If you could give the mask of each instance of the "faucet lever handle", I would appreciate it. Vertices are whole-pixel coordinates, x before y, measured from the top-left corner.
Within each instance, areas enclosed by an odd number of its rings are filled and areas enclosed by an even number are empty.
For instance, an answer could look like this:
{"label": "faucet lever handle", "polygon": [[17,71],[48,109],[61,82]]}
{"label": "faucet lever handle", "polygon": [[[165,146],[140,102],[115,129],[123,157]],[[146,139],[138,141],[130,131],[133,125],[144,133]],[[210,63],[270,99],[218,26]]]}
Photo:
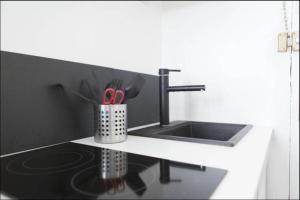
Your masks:
{"label": "faucet lever handle", "polygon": [[181,72],[181,70],[179,69],[168,69],[169,72]]}
{"label": "faucet lever handle", "polygon": [[170,72],[179,72],[182,70],[178,69],[172,69],[160,68],[159,71],[159,75],[161,76],[165,76],[166,74],[166,77],[169,73]]}

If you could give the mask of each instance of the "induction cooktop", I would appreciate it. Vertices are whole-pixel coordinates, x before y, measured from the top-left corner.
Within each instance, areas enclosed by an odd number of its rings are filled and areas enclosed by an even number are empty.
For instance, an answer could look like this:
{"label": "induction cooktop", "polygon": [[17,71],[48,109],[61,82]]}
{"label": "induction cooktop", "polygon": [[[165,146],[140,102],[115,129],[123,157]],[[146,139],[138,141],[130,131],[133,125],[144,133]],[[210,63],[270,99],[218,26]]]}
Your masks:
{"label": "induction cooktop", "polygon": [[31,151],[1,158],[1,192],[9,197],[21,199],[127,199],[208,199],[226,174],[226,170],[197,165],[182,163],[169,160],[140,155],[107,149],[72,143],[62,144]]}

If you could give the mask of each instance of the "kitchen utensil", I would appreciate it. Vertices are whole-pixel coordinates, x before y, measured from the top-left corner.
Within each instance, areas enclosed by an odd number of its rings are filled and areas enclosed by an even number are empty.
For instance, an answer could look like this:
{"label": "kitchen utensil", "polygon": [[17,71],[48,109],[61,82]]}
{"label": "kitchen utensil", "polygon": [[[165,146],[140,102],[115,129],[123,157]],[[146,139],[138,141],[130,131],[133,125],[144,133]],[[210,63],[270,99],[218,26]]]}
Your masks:
{"label": "kitchen utensil", "polygon": [[[116,90],[124,90],[122,87],[123,81],[119,79],[114,79],[111,81],[106,85],[104,90],[108,88],[112,88]],[[108,98],[110,98],[110,94],[108,92],[107,97]]]}
{"label": "kitchen utensil", "polygon": [[111,104],[122,104],[123,100],[124,102],[125,95],[124,91],[120,90],[116,90],[115,93],[115,95],[113,99],[113,103]]}
{"label": "kitchen utensil", "polygon": [[56,84],[56,86],[70,92],[71,93],[76,96],[77,96],[86,101],[93,104],[93,105],[98,106],[98,103],[94,100],[92,100],[84,96],[78,92],[73,90],[69,88],[68,88],[60,83],[58,84]]}
{"label": "kitchen utensil", "polygon": [[[93,77],[97,84],[95,84],[96,88],[95,88],[98,94],[100,93],[100,85],[101,85],[98,78],[97,77],[96,73],[94,72],[96,71],[93,71],[91,72]],[[101,99],[100,97],[99,99]]]}
{"label": "kitchen utensil", "polygon": [[130,188],[139,196],[142,196],[145,191],[147,190],[147,186],[146,185],[139,175],[139,174],[135,172],[132,172],[127,174],[125,179],[128,186]]}
{"label": "kitchen utensil", "polygon": [[114,178],[110,179],[100,179],[99,182],[99,186],[105,190],[108,195],[113,195],[117,193],[118,192],[120,193],[124,191],[125,189],[125,182],[123,178]]}
{"label": "kitchen utensil", "polygon": [[99,98],[93,89],[91,85],[87,79],[83,80],[83,81],[87,86],[89,90],[92,95],[94,100],[95,100],[97,103]]}
{"label": "kitchen utensil", "polygon": [[106,88],[102,97],[102,104],[106,105],[113,104],[111,105],[116,104],[121,104],[123,101],[125,97],[125,95],[123,91],[122,90],[118,90],[111,88],[107,88],[107,90]]}
{"label": "kitchen utensil", "polygon": [[108,105],[109,104],[121,104],[123,101],[125,97],[125,94],[123,90],[122,85],[123,81],[119,79],[114,79],[108,83],[105,87],[104,93],[102,96],[102,104]]}
{"label": "kitchen utensil", "polygon": [[110,88],[112,88],[117,89],[120,85],[120,81],[122,85],[122,81],[119,79],[112,79],[105,87],[105,89]]}
{"label": "kitchen utensil", "polygon": [[125,98],[124,102],[128,100],[129,99],[135,98],[140,92],[144,86],[145,82],[145,80],[140,74],[136,75],[134,79],[133,78],[125,88],[124,90],[125,92]]}

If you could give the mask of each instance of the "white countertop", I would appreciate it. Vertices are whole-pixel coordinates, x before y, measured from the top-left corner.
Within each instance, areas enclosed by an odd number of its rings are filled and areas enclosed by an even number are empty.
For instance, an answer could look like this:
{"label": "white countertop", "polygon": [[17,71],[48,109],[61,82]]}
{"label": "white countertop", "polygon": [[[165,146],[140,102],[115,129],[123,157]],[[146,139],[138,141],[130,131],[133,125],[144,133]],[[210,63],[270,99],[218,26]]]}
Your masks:
{"label": "white countertop", "polygon": [[234,147],[229,147],[203,144],[170,140],[133,136],[129,135],[127,140],[123,143],[109,144],[103,144],[95,143],[93,137],[72,141],[74,142],[93,146],[106,148],[155,157],[194,164],[204,165],[206,166],[220,168],[228,170],[228,172],[214,193],[211,197],[213,199],[251,199],[255,198],[260,177],[266,160],[268,156],[268,152],[272,136],[272,129],[270,128],[254,126]]}
{"label": "white countertop", "polygon": [[[234,147],[229,147],[177,141],[143,137],[133,136],[129,135],[127,140],[123,143],[109,144],[103,144],[95,143],[93,137],[90,137],[73,141],[74,142],[93,146],[106,148],[155,157],[194,164],[196,164],[225,169],[229,171],[224,178],[211,197],[213,199],[252,199],[256,197],[257,188],[263,168],[268,157],[268,152],[272,137],[272,129],[270,128],[254,126]],[[10,199],[10,198],[2,194],[0,194],[1,199]]]}

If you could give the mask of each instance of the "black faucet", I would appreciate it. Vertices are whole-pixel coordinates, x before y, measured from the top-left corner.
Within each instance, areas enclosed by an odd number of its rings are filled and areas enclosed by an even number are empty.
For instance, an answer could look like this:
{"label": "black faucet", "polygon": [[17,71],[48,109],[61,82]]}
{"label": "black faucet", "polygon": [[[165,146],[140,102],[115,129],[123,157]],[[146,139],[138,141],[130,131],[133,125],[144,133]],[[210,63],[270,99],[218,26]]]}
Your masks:
{"label": "black faucet", "polygon": [[179,72],[182,70],[160,69],[159,70],[159,91],[160,111],[160,126],[169,125],[169,92],[188,91],[205,91],[205,85],[197,85],[177,86],[169,86],[169,72]]}

